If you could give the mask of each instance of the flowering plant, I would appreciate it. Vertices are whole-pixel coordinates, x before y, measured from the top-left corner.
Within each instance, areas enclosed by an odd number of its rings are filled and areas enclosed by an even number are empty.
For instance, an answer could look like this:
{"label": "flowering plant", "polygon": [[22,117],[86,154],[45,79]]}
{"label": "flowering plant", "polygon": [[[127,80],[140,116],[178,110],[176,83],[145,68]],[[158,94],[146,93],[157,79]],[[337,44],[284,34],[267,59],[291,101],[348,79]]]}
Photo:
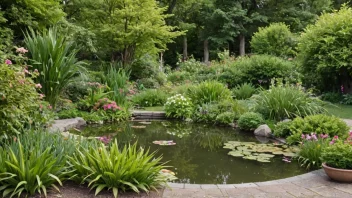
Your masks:
{"label": "flowering plant", "polygon": [[302,141],[300,147],[301,147],[299,152],[298,155],[298,162],[302,165],[300,166],[304,166],[308,169],[315,168],[320,168],[321,166],[321,156],[322,150],[328,146],[329,144],[329,137],[327,134],[323,134],[317,135],[316,133],[312,133],[310,134],[309,134],[304,135],[303,133],[301,137]]}
{"label": "flowering plant", "polygon": [[351,131],[346,139],[341,139],[338,137],[336,135],[330,143],[330,145],[323,150],[321,158],[324,163],[328,166],[335,168],[352,170],[352,131]]}
{"label": "flowering plant", "polygon": [[188,97],[186,97],[181,94],[177,94],[173,96],[168,98],[166,102],[164,108],[165,106],[166,115],[167,117],[182,118],[189,118],[192,116],[193,112],[193,105],[191,101]]}
{"label": "flowering plant", "polygon": [[93,108],[94,110],[103,109],[105,111],[110,111],[108,110],[114,111],[121,110],[121,107],[117,105],[115,101],[112,101],[107,98],[102,98],[104,99],[99,99],[98,102],[96,102]]}

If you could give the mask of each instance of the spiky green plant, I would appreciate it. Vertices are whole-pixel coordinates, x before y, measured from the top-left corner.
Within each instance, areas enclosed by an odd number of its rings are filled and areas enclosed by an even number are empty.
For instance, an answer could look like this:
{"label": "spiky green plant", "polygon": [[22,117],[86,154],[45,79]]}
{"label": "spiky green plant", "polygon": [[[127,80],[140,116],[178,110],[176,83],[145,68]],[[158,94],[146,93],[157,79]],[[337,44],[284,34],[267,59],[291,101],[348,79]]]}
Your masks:
{"label": "spiky green plant", "polygon": [[37,33],[32,30],[26,33],[24,41],[29,51],[30,64],[33,66],[29,69],[37,70],[41,73],[37,79],[37,83],[41,83],[42,87],[41,91],[45,96],[45,100],[55,107],[59,97],[64,88],[70,83],[73,78],[84,71],[83,62],[78,61],[76,57],[78,50],[76,49],[73,41],[68,41],[64,35],[58,34],[56,28],[50,28],[50,29],[41,33]]}
{"label": "spiky green plant", "polygon": [[31,195],[38,193],[42,194],[43,193],[46,198],[48,188],[53,188],[59,191],[57,184],[62,185],[62,181],[68,178],[69,173],[66,166],[66,156],[72,154],[74,147],[72,139],[64,140],[60,134],[51,134],[47,132],[28,132],[28,133],[21,135],[16,139],[10,141],[0,148],[0,190],[2,197],[12,197],[16,196],[20,197],[22,194]]}
{"label": "spiky green plant", "polygon": [[110,68],[107,72],[105,80],[106,84],[107,84],[111,91],[110,98],[114,100],[117,104],[122,105],[126,102],[126,96],[128,89],[128,83],[130,75],[130,72],[127,71],[121,68],[117,69],[112,64]]}
{"label": "spiky green plant", "polygon": [[164,168],[164,165],[160,163],[161,157],[155,158],[155,152],[151,153],[149,150],[137,149],[137,144],[124,146],[123,149],[119,149],[117,141],[116,140],[107,147],[103,144],[92,142],[92,145],[88,146],[81,146],[72,157],[71,156],[69,162],[74,170],[74,174],[72,178],[83,183],[88,183],[88,186],[95,190],[95,196],[104,189],[112,190],[115,198],[117,197],[119,191],[125,192],[131,190],[135,192],[145,191],[147,192],[152,189],[156,190],[160,186],[166,183],[167,178],[159,172]]}
{"label": "spiky green plant", "polygon": [[194,104],[199,105],[212,102],[218,102],[231,98],[231,91],[223,84],[219,82],[215,81],[205,81],[207,82],[203,82],[196,86],[189,89],[188,90],[187,94],[191,99]]}
{"label": "spiky green plant", "polygon": [[235,98],[239,100],[244,100],[249,98],[254,94],[255,94],[257,90],[256,89],[251,83],[245,83],[241,85],[238,85],[232,90],[232,94],[233,92]]}

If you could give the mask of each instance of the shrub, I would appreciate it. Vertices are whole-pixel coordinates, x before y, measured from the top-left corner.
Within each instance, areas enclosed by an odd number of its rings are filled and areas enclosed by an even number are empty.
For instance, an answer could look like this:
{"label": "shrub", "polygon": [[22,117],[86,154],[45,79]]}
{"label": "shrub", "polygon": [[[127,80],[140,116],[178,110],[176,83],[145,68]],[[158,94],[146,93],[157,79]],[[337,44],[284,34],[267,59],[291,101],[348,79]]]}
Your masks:
{"label": "shrub", "polygon": [[115,198],[117,197],[119,191],[125,192],[130,190],[138,193],[143,190],[147,192],[151,189],[156,189],[167,182],[167,178],[161,174],[161,170],[165,167],[161,163],[161,157],[155,157],[155,152],[151,153],[147,150],[141,149],[137,149],[137,145],[135,144],[131,146],[124,146],[123,149],[119,149],[116,139],[115,142],[108,146],[108,148],[103,144],[99,144],[95,143],[88,147],[80,147],[73,155],[69,161],[74,172],[74,178],[82,183],[88,183],[88,186],[95,190],[96,195],[104,189],[112,189]]}
{"label": "shrub", "polygon": [[31,33],[27,33],[24,41],[28,47],[32,68],[34,70],[36,69],[41,73],[36,80],[36,82],[41,84],[42,86],[41,90],[45,96],[45,100],[55,107],[60,95],[64,89],[71,81],[75,77],[79,74],[84,71],[83,64],[77,60],[76,55],[78,51],[75,47],[74,42],[65,40],[65,35],[59,35],[54,27],[53,29],[46,31],[41,35],[35,33],[32,29]]}
{"label": "shrub", "polygon": [[352,8],[345,6],[340,9],[340,10],[322,14],[314,24],[307,27],[304,33],[301,34],[298,45],[298,59],[302,67],[302,72],[304,75],[304,82],[309,85],[312,85],[323,91],[332,91],[340,89],[341,84],[347,85],[352,67],[352,55],[350,45],[352,41],[352,38],[349,33],[352,32]]}
{"label": "shrub", "polygon": [[322,163],[321,158],[322,151],[327,147],[329,146],[329,144],[328,135],[324,135],[322,134],[319,136],[313,133],[309,135],[302,135],[302,143],[300,147],[300,150],[298,154],[298,161],[300,165],[306,167],[307,169],[320,168]]}
{"label": "shrub", "polygon": [[296,53],[294,49],[296,45],[296,41],[294,35],[290,31],[289,27],[283,23],[272,23],[268,27],[260,28],[259,27],[259,31],[254,34],[250,43],[254,53],[263,54],[268,54],[276,56],[285,58],[290,57],[294,57]]}
{"label": "shrub", "polygon": [[140,85],[138,86],[149,89],[155,89],[160,87],[160,84],[155,79],[151,78],[142,78],[144,79],[140,79],[136,82]]}
{"label": "shrub", "polygon": [[192,57],[191,58],[183,62],[178,63],[179,69],[182,71],[190,73],[190,74],[195,73],[202,69],[202,68],[206,66],[204,63],[198,61]]}
{"label": "shrub", "polygon": [[274,136],[278,137],[282,137],[285,138],[289,136],[291,131],[290,130],[290,126],[291,128],[292,121],[285,121],[281,122],[278,122],[275,126],[273,132]]}
{"label": "shrub", "polygon": [[315,133],[318,135],[322,134],[326,134],[330,137],[338,136],[342,137],[346,136],[349,129],[349,128],[346,123],[339,118],[334,116],[330,116],[322,114],[318,115],[316,115],[308,116],[304,118],[299,118],[294,119],[290,128],[291,132],[291,136],[288,137],[287,140],[288,143],[291,144],[299,142],[302,134],[306,134]]}
{"label": "shrub", "polygon": [[173,71],[172,73],[168,74],[167,79],[169,81],[174,84],[180,84],[188,80],[191,80],[191,75],[192,77],[191,73],[184,71]]}
{"label": "shrub", "polygon": [[[240,74],[235,74],[240,77],[240,83],[245,83],[243,82],[251,83],[254,85],[258,85],[268,87],[270,84],[271,79],[278,78],[283,78],[287,81],[297,83],[299,76],[295,70],[295,66],[292,61],[285,60],[274,56],[266,55],[252,55],[254,56],[240,58],[236,60],[231,68],[233,70],[238,70],[236,73],[240,72]],[[233,80],[239,81],[237,78]],[[233,77],[236,78],[236,76]]]}
{"label": "shrub", "polygon": [[226,112],[222,113],[218,115],[217,114],[216,121],[218,123],[227,125],[233,123],[237,115],[235,113],[231,112]]}
{"label": "shrub", "polygon": [[222,113],[221,112],[219,108],[217,103],[206,103],[198,106],[194,113],[193,118],[195,120],[199,122],[202,122],[215,123],[218,115]]}
{"label": "shrub", "polygon": [[342,101],[343,97],[341,93],[333,92],[329,92],[322,94],[321,97],[322,100],[327,101],[333,103],[340,103],[338,102]]}
{"label": "shrub", "polygon": [[352,105],[352,94],[345,94],[344,96],[343,94],[343,98],[341,102],[341,103],[347,105]]}
{"label": "shrub", "polygon": [[80,82],[76,81],[67,85],[63,92],[63,95],[68,99],[74,102],[78,102],[79,100],[84,98],[84,97],[88,95],[88,93],[89,85],[85,82]]}
{"label": "shrub", "polygon": [[332,144],[324,149],[322,152],[321,157],[322,162],[324,162],[329,166],[335,168],[352,170],[352,134],[350,131],[350,134],[346,141],[341,140],[336,137],[334,139],[330,144]]}
{"label": "shrub", "polygon": [[168,95],[164,92],[160,90],[153,89],[149,89],[133,96],[132,100],[135,105],[138,105],[142,107],[148,107],[159,106],[163,106],[166,101],[168,97]]}
{"label": "shrub", "polygon": [[12,140],[5,144],[5,147],[0,147],[0,184],[2,193],[2,197],[11,196],[19,196],[23,194],[35,195],[33,194],[38,193],[42,194],[42,192],[46,198],[48,188],[53,188],[59,191],[57,184],[62,185],[62,182],[69,177],[69,172],[66,167],[67,156],[71,155],[74,151],[75,147],[74,141],[70,139],[64,140],[60,134],[57,134],[40,131],[36,132],[28,132],[20,136],[16,139]]}
{"label": "shrub", "polygon": [[272,85],[270,89],[261,91],[260,93],[253,98],[256,104],[256,108],[258,112],[262,113],[266,118],[277,120],[282,120],[287,118],[304,117],[304,116],[317,114],[326,111],[322,106],[320,101],[316,98],[312,98],[306,93],[303,90],[300,86],[288,85],[289,84],[283,85],[279,83],[277,86]]}
{"label": "shrub", "polygon": [[262,115],[258,113],[251,112],[247,112],[240,116],[237,123],[239,128],[242,130],[246,130],[247,131],[255,129],[259,126],[264,123],[264,120]]}
{"label": "shrub", "polygon": [[166,116],[168,117],[181,118],[189,118],[192,116],[193,112],[193,105],[191,101],[188,97],[184,97],[184,96],[180,94],[177,94],[173,96],[167,99],[167,100],[164,107],[165,107]]}
{"label": "shrub", "polygon": [[194,104],[198,105],[213,102],[217,102],[231,98],[231,91],[227,88],[223,84],[216,81],[205,81],[207,82],[203,82],[196,86],[190,89],[189,89],[187,94],[191,99]]}
{"label": "shrub", "polygon": [[51,106],[42,103],[40,99],[41,95],[35,90],[40,88],[41,84],[36,84],[32,81],[32,77],[37,77],[38,72],[29,73],[26,68],[18,65],[14,65],[0,64],[0,139],[9,137],[13,135],[22,133],[24,129],[36,126],[42,127],[44,125],[51,119],[49,109]]}
{"label": "shrub", "polygon": [[236,86],[232,91],[233,94],[236,99],[242,100],[250,98],[254,93],[255,95],[256,89],[252,84],[248,83],[244,83],[244,84]]}

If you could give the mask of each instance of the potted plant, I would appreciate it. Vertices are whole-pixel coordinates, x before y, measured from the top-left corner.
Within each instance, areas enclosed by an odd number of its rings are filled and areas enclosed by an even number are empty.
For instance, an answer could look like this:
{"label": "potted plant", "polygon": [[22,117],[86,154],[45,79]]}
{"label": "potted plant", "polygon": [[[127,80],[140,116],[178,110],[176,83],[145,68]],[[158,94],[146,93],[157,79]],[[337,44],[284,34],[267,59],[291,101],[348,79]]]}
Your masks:
{"label": "potted plant", "polygon": [[323,162],[322,166],[328,176],[332,179],[341,182],[347,182],[352,183],[352,132],[350,132],[348,137],[346,141],[339,140],[337,136],[331,141],[329,146],[323,150],[321,158]]}

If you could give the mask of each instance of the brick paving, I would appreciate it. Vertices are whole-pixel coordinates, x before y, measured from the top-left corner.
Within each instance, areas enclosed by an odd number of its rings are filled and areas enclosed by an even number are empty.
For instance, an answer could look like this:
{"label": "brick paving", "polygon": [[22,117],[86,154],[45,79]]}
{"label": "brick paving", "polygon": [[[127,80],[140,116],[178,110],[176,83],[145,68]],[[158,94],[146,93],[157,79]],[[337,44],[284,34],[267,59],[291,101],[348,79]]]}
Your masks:
{"label": "brick paving", "polygon": [[327,177],[323,170],[318,170],[306,174],[285,179],[263,182],[239,184],[216,185],[210,184],[179,184],[171,183],[169,184],[170,188],[165,189],[162,196],[164,198],[197,198],[228,197],[226,198],[235,197],[242,197],[247,198],[251,197],[255,198],[260,197],[271,198],[281,198],[300,197],[304,198],[327,197],[352,198],[352,184],[340,183],[332,181]]}

